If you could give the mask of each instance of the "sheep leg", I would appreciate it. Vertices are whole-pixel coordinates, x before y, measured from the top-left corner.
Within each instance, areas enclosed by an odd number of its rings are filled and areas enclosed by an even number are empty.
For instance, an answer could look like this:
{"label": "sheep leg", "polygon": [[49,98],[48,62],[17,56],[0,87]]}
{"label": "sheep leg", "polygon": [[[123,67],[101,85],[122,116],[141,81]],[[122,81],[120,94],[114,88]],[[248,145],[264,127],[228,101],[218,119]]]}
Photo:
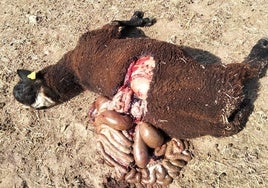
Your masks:
{"label": "sheep leg", "polygon": [[133,15],[130,20],[117,20],[113,21],[116,22],[120,25],[118,26],[133,27],[140,27],[151,26],[156,23],[156,19],[154,18],[143,18],[144,14],[144,12],[140,11],[135,11]]}

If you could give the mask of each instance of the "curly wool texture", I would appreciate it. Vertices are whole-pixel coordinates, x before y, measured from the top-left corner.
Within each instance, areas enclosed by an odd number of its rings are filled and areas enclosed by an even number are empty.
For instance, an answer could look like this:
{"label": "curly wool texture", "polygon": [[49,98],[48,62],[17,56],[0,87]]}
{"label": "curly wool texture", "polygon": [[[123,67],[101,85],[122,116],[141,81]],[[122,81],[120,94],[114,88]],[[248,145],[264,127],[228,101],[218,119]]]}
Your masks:
{"label": "curly wool texture", "polygon": [[245,81],[250,78],[255,76],[256,72],[249,68],[248,64],[230,64],[226,65],[218,64],[200,64],[196,62],[181,49],[181,47],[168,43],[151,39],[120,39],[120,33],[117,25],[106,25],[102,29],[89,32],[83,35],[80,39],[79,43],[72,53],[71,56],[73,63],[74,69],[81,83],[85,88],[110,98],[115,94],[120,86],[123,82],[127,69],[132,61],[142,56],[150,55],[154,58],[156,65],[147,98],[148,106],[148,113],[144,116],[143,121],[148,122],[165,131],[169,136],[177,138],[190,138],[204,135],[223,136],[227,136],[237,133],[243,126],[246,122],[252,108],[252,104],[244,102],[244,93],[243,89]]}
{"label": "curly wool texture", "polygon": [[244,93],[243,88],[246,80],[254,75],[255,71],[250,70],[246,64],[233,64],[225,65],[217,64],[209,65],[199,64],[188,57],[184,56],[175,57],[170,55],[171,60],[166,63],[163,61],[157,64],[152,82],[148,94],[148,112],[144,118],[144,121],[147,121],[162,129],[172,137],[179,138],[190,138],[209,134],[215,136],[227,136],[238,132],[245,124],[252,109],[252,105],[244,99]]}
{"label": "curly wool texture", "polygon": [[[58,63],[56,67],[65,67],[66,70],[71,70],[72,76],[72,82],[75,87],[70,88],[64,92],[59,89],[62,85],[61,83],[64,76],[58,74],[57,84],[51,83],[47,78],[47,84],[56,90],[61,99],[67,100],[71,95],[82,92],[80,85],[85,89],[95,92],[111,99],[115,94],[123,83],[129,65],[141,57],[148,56],[154,57],[155,65],[154,72],[147,99],[148,105],[148,111],[142,120],[151,124],[161,129],[171,137],[176,138],[190,138],[204,135],[225,136],[235,134],[243,128],[252,109],[252,104],[245,98],[245,94],[243,88],[248,79],[258,76],[257,70],[250,68],[250,64],[242,63],[230,64],[226,65],[218,64],[200,64],[184,52],[181,47],[166,42],[145,38],[121,38],[121,35],[118,24],[106,24],[103,28],[87,32],[81,36],[75,49],[67,53]],[[56,69],[54,67],[45,69],[49,73],[49,69]]]}

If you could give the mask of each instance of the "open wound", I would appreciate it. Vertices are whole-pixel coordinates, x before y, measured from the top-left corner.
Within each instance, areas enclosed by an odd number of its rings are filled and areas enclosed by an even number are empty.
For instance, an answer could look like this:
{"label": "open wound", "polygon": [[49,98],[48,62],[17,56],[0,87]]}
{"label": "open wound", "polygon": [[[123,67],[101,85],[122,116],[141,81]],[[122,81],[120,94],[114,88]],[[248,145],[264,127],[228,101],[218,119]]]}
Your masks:
{"label": "open wound", "polygon": [[141,120],[147,111],[147,95],[153,75],[153,70],[155,67],[155,62],[152,56],[146,56],[140,58],[136,61],[132,62],[129,67],[126,74],[123,85],[118,89],[118,91],[113,98],[109,107],[109,109],[114,110],[120,113],[131,114],[136,122]]}
{"label": "open wound", "polygon": [[111,100],[105,97],[101,96],[96,99],[92,105],[89,112],[90,117],[93,121],[93,124],[97,133],[97,148],[103,157],[106,163],[114,167],[118,178],[126,180],[129,183],[138,183],[144,185],[160,185],[167,186],[178,176],[181,169],[191,160],[191,156],[188,150],[188,144],[178,139],[171,139],[164,136],[162,131],[156,128],[148,122],[141,121],[147,112],[147,96],[153,76],[153,72],[155,67],[155,60],[150,56],[144,56],[131,63],[127,71],[122,85]]}

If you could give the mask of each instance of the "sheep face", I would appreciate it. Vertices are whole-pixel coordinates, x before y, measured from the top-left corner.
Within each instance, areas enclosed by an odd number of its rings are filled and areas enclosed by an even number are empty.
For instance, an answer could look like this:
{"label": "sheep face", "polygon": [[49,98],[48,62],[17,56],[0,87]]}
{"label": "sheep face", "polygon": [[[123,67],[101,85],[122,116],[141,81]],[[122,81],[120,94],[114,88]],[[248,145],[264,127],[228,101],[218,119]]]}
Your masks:
{"label": "sheep face", "polygon": [[17,72],[21,80],[19,82],[14,88],[13,90],[13,94],[16,99],[17,100],[23,104],[30,106],[36,109],[42,109],[50,107],[55,105],[57,103],[51,99],[54,97],[52,92],[51,89],[44,85],[42,80],[42,76],[38,73],[33,72],[26,70],[18,70]]}
{"label": "sheep face", "polygon": [[252,49],[250,53],[247,58],[246,58],[244,62],[247,63],[251,64],[252,67],[257,68],[258,71],[259,69],[259,73],[260,77],[263,77],[265,75],[268,63],[268,38],[261,38],[257,43]]}

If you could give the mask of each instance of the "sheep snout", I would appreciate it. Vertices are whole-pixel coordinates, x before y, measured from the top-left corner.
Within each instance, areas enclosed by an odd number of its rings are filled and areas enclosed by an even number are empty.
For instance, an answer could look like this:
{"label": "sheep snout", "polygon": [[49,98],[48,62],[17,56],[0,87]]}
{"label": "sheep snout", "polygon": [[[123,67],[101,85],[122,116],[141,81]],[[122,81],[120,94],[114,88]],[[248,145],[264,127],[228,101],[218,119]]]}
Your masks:
{"label": "sheep snout", "polygon": [[36,97],[35,102],[30,106],[37,109],[48,108],[53,106],[57,103],[50,98],[51,97],[46,96],[46,95],[43,88],[41,88],[38,93]]}

